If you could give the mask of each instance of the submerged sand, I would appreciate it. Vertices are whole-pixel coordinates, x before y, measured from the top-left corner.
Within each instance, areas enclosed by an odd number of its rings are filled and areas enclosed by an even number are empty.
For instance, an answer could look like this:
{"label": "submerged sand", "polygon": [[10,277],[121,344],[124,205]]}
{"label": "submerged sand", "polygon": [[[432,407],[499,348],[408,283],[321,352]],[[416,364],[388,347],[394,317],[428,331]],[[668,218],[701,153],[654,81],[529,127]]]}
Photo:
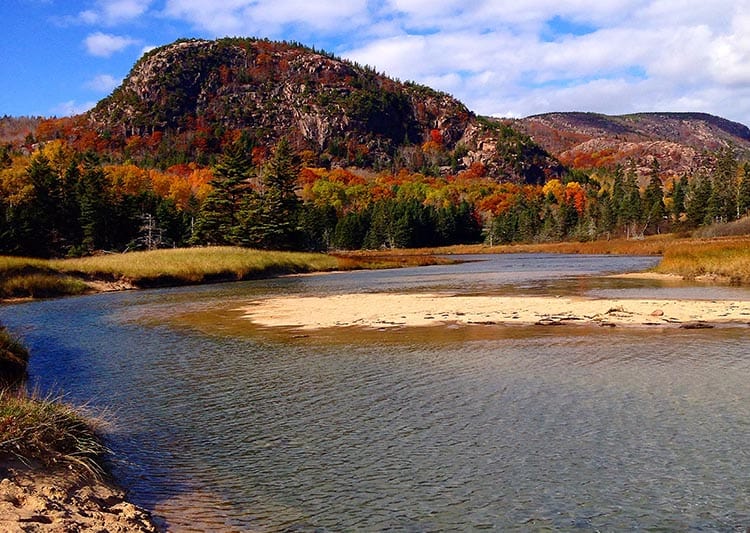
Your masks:
{"label": "submerged sand", "polygon": [[634,299],[612,299],[534,296],[460,296],[439,294],[381,293],[359,293],[325,296],[294,296],[270,298],[257,301],[242,309],[245,317],[260,326],[311,329],[358,326],[369,328],[385,328],[438,325],[442,323],[463,324],[513,324],[526,325],[587,324],[605,326],[646,326],[705,327],[718,324],[747,326],[750,322],[750,301]]}

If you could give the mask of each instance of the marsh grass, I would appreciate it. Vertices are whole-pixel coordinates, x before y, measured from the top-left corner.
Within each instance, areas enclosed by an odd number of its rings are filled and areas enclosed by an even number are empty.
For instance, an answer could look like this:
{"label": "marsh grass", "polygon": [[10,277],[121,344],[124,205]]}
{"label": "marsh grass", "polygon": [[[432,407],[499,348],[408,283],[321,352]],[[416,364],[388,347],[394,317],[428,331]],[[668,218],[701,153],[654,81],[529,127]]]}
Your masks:
{"label": "marsh grass", "polygon": [[46,298],[51,297],[82,294],[88,291],[89,287],[84,281],[71,276],[49,273],[28,273],[9,276],[0,279],[0,298]]}
{"label": "marsh grass", "polygon": [[687,279],[706,278],[736,284],[750,284],[750,237],[742,238],[727,238],[707,240],[693,240],[682,243],[675,243],[666,250],[660,263],[655,270],[659,272],[677,274]]}
{"label": "marsh grass", "polygon": [[97,426],[102,423],[94,418],[82,415],[78,410],[58,400],[36,394],[28,395],[21,391],[0,390],[0,457],[15,458],[28,465],[40,464],[47,468],[66,467],[78,474],[99,477],[103,475],[102,459],[107,450],[97,434]]}
{"label": "marsh grass", "polygon": [[31,258],[4,256],[0,256],[0,298],[23,298],[27,297],[38,298],[80,294],[88,290],[88,286],[81,280],[57,271],[46,260]]}
{"label": "marsh grass", "polygon": [[338,261],[338,270],[383,269],[424,266],[455,263],[452,259],[441,257],[423,250],[395,250],[391,251],[339,252],[332,254]]}
{"label": "marsh grass", "polygon": [[312,253],[264,251],[230,247],[212,247],[206,248],[172,249],[104,255],[73,259],[46,260],[0,256],[0,298],[35,297],[47,297],[80,294],[93,289],[87,282],[96,281],[114,282],[123,281],[137,287],[167,286],[250,279],[275,275],[335,270],[341,268],[339,260],[329,255]]}
{"label": "marsh grass", "polygon": [[124,279],[138,286],[200,283],[210,281],[239,280],[276,274],[299,273],[337,269],[338,263],[333,257],[324,254],[266,251],[229,247],[209,247],[203,248],[171,249],[104,255],[76,259],[54,260],[49,262],[50,267],[58,271],[93,279],[115,280]]}
{"label": "marsh grass", "polygon": [[711,238],[733,236],[746,236],[750,235],[750,217],[743,217],[743,218],[730,222],[713,224],[706,226],[700,228],[694,232],[694,237],[705,238]]}
{"label": "marsh grass", "polygon": [[484,244],[457,245],[446,247],[369,252],[363,253],[384,256],[391,254],[403,256],[416,255],[443,255],[476,254],[529,253],[550,253],[612,255],[659,255],[678,238],[673,235],[657,235],[638,240],[632,239],[617,239],[581,242],[561,242],[526,244],[516,244],[491,246]]}
{"label": "marsh grass", "polygon": [[26,377],[29,357],[29,353],[25,346],[13,335],[0,325],[0,388],[14,388],[22,384]]}
{"label": "marsh grass", "polygon": [[49,396],[44,397],[36,393],[28,394],[24,386],[29,358],[29,351],[21,341],[0,325],[0,459],[15,458],[28,465],[40,464],[49,468],[62,466],[70,469],[78,475],[92,475],[99,478],[103,473],[103,457],[107,450],[96,432],[102,423],[99,419],[83,415],[79,410]]}

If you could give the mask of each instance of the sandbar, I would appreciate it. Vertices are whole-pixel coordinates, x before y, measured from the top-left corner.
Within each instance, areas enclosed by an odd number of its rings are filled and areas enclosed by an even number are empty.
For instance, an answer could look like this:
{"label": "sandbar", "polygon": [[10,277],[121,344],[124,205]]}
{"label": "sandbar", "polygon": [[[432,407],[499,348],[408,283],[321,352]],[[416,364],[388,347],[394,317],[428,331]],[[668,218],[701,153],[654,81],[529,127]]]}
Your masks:
{"label": "sandbar", "polygon": [[431,293],[356,293],[321,296],[289,296],[260,299],[242,308],[243,316],[259,326],[292,328],[306,330],[343,327],[385,328],[430,326],[446,323],[464,325],[516,324],[521,325],[547,325],[654,326],[697,328],[719,325],[733,325],[747,327],[750,323],[750,301],[705,300],[620,299],[572,297],[536,296],[468,296]]}

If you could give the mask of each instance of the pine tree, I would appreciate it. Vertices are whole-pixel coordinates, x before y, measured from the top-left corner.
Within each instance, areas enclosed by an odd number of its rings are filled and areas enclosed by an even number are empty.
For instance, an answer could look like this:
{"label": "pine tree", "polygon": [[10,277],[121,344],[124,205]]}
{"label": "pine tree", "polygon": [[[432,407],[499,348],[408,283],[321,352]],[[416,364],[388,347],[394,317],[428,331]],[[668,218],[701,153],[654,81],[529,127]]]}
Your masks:
{"label": "pine tree", "polygon": [[681,216],[685,211],[685,207],[686,195],[689,187],[688,184],[688,180],[687,176],[682,176],[679,180],[675,180],[672,195],[672,215],[675,221],[679,221]]}
{"label": "pine tree", "polygon": [[90,252],[97,249],[106,248],[109,244],[107,229],[110,212],[110,205],[108,201],[108,181],[102,169],[89,163],[80,178],[77,188],[77,195],[79,200],[80,214],[79,218],[82,235],[82,245],[85,251]]}
{"label": "pine tree", "polygon": [[734,152],[731,148],[726,148],[717,153],[716,171],[714,172],[713,181],[712,195],[709,201],[709,215],[711,219],[724,222],[730,221],[735,219],[737,215],[737,204],[738,182],[737,178],[738,164],[736,156]]}
{"label": "pine tree", "polygon": [[666,212],[665,205],[663,199],[663,189],[661,180],[657,172],[651,174],[651,179],[649,184],[644,192],[643,203],[645,214],[646,223],[655,227],[657,234],[660,229],[660,224]]}
{"label": "pine tree", "polygon": [[33,157],[26,171],[27,177],[33,188],[33,194],[29,203],[24,206],[25,217],[21,227],[23,233],[21,245],[30,254],[36,256],[48,256],[54,253],[55,245],[59,237],[59,233],[56,214],[60,195],[59,180],[52,169],[49,160],[42,153]]}
{"label": "pine tree", "polygon": [[686,214],[688,224],[692,227],[696,227],[701,225],[711,219],[708,213],[708,206],[709,200],[712,194],[712,185],[710,180],[702,174],[692,179],[690,184],[689,193],[686,199]]}
{"label": "pine tree", "polygon": [[242,144],[238,142],[229,147],[220,159],[214,170],[214,178],[211,182],[213,189],[206,198],[200,208],[195,225],[193,240],[198,243],[211,244],[241,244],[240,211],[246,201],[246,197],[251,191],[250,180],[252,165]]}
{"label": "pine tree", "polygon": [[300,164],[288,141],[283,137],[276,146],[273,156],[263,172],[263,189],[260,198],[247,203],[243,211],[243,218],[246,222],[243,232],[250,232],[252,236],[251,240],[263,248],[280,249],[299,247],[301,236],[299,218],[301,202],[296,193]]}
{"label": "pine tree", "polygon": [[750,212],[750,163],[745,163],[742,168],[741,177],[738,189],[737,211],[738,217],[745,216]]}

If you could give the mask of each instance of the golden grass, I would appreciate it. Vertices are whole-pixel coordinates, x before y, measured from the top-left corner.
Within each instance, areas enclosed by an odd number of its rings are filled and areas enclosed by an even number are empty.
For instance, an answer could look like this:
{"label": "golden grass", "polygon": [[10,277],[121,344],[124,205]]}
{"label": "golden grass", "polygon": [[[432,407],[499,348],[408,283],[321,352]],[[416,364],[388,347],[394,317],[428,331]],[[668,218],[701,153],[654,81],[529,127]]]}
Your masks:
{"label": "golden grass", "polygon": [[29,353],[25,346],[14,336],[9,333],[5,328],[0,325],[0,387],[16,387],[23,383],[26,377],[29,357]]}
{"label": "golden grass", "polygon": [[9,276],[0,279],[0,297],[5,298],[40,298],[81,294],[85,293],[90,288],[81,280],[70,276],[42,273],[30,273]]}
{"label": "golden grass", "polygon": [[668,246],[678,238],[673,235],[658,235],[639,240],[627,239],[619,239],[579,242],[563,242],[528,244],[518,244],[491,246],[482,244],[472,245],[461,245],[442,248],[428,249],[429,253],[440,254],[474,254],[497,253],[544,253],[612,255],[661,255]]}
{"label": "golden grass", "polygon": [[59,401],[37,395],[28,395],[21,391],[0,390],[0,457],[14,457],[27,464],[39,463],[46,467],[64,467],[69,468],[80,474],[99,476],[103,473],[102,458],[107,450],[97,435],[97,421],[89,417],[85,417],[72,407]]}
{"label": "golden grass", "polygon": [[713,276],[736,283],[750,283],[750,271],[745,250],[750,249],[750,236],[707,239],[660,235],[638,240],[616,239],[604,241],[506,245],[490,247],[485,245],[463,245],[439,248],[362,251],[331,254],[267,251],[230,247],[186,248],[104,255],[74,259],[47,260],[0,256],[0,298],[25,297],[43,297],[77,294],[93,289],[84,282],[99,281],[115,282],[122,281],[137,287],[166,286],[249,279],[287,274],[344,270],[420,266],[452,262],[443,256],[463,254],[512,253],[538,253],[664,255],[664,259],[656,270],[694,278],[702,275]]}
{"label": "golden grass", "polygon": [[672,245],[665,252],[661,262],[656,268],[657,272],[677,274],[687,279],[706,278],[721,282],[727,282],[735,284],[750,284],[750,237],[738,237],[723,238],[700,240],[693,240]]}
{"label": "golden grass", "polygon": [[53,260],[48,263],[55,270],[97,279],[125,279],[137,285],[150,285],[162,281],[167,284],[178,283],[196,283],[218,280],[238,280],[276,274],[332,270],[337,268],[338,262],[330,256],[323,254],[291,252],[265,251],[231,247],[168,249],[96,256],[76,259]]}

